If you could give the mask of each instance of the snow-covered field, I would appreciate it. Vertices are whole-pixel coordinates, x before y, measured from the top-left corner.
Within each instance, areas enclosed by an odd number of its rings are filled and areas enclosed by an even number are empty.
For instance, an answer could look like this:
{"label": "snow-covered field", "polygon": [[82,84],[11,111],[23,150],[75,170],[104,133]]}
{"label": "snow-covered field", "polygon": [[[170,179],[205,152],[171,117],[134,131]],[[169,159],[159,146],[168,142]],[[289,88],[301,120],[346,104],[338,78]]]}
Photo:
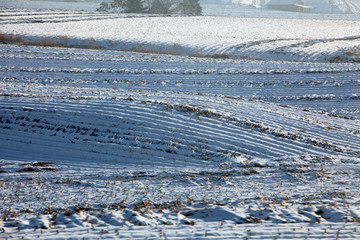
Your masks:
{"label": "snow-covered field", "polygon": [[3,11],[0,21],[1,38],[16,40],[28,44],[73,47],[86,47],[116,50],[173,54],[183,54],[192,56],[239,59],[264,60],[278,60],[314,62],[360,62],[360,21],[327,20],[255,18],[217,17],[206,16],[198,17],[153,17],[119,14],[72,12],[31,12]]}
{"label": "snow-covered field", "polygon": [[[191,18],[134,16],[75,12],[42,12],[2,10],[0,30],[4,43],[0,47],[0,236],[5,239],[105,239],[109,238],[146,239],[360,239],[360,109],[359,21],[349,21],[200,17]],[[11,41],[41,45],[64,46],[68,48],[33,46],[10,44]],[[70,48],[80,46],[94,49]]]}

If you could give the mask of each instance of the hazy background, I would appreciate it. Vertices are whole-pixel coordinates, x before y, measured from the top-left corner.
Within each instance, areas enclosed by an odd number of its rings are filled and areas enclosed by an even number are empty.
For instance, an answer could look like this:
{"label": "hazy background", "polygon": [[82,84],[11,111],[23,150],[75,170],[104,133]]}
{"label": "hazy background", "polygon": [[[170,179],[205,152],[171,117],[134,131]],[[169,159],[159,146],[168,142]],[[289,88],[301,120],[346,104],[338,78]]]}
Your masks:
{"label": "hazy background", "polygon": [[[303,0],[304,4],[315,6],[316,13],[298,13],[278,11],[273,11],[266,8],[266,4],[271,0],[200,0],[203,11],[203,15],[230,16],[249,17],[289,18],[312,19],[335,19],[360,21],[360,0],[332,0],[336,5],[335,7],[330,5],[329,0]],[[95,11],[99,6],[101,2],[111,2],[111,0],[0,0],[0,8],[23,8],[40,10],[41,9],[55,9],[64,10],[87,11]],[[347,14],[343,13],[346,8],[345,3],[354,3],[359,7],[355,9],[355,14]]]}

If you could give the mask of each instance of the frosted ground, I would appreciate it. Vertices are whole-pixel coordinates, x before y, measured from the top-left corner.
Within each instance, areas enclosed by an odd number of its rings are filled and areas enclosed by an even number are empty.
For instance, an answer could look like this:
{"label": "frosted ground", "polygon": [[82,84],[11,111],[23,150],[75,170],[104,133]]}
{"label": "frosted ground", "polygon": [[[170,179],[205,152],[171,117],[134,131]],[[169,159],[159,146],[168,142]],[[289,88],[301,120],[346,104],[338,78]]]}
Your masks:
{"label": "frosted ground", "polygon": [[142,15],[121,15],[81,12],[15,10],[3,9],[1,13],[0,78],[0,219],[1,238],[26,239],[109,239],[114,238],[147,239],[359,239],[360,201],[360,107],[359,22],[354,20],[315,20],[214,17],[158,17]]}

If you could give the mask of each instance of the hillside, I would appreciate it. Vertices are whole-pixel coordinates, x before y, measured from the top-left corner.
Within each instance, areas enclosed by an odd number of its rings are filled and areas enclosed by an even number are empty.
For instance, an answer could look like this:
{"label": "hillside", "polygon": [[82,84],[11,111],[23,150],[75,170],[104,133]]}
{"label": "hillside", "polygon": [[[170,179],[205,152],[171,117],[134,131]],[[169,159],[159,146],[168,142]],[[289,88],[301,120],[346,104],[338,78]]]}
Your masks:
{"label": "hillside", "polygon": [[[348,14],[360,14],[360,1],[354,0],[315,0],[317,1],[309,0],[302,0],[306,5],[314,7],[314,11],[317,13],[325,13]],[[210,0],[202,0],[203,5],[216,3],[219,4],[238,4],[242,5],[246,7],[253,7],[266,9],[266,6],[269,0],[214,0],[216,1]]]}
{"label": "hillside", "polygon": [[114,50],[122,50],[140,52],[163,53],[169,54],[230,59],[266,60],[308,62],[360,62],[358,48],[360,42],[360,22],[346,21],[299,19],[290,19],[286,20],[269,18],[237,18],[233,17],[221,18],[210,16],[190,17],[169,17],[163,16],[149,17],[145,14],[140,15],[101,13],[66,13],[58,12],[50,15],[46,11],[33,14],[19,15],[13,14],[0,20],[2,24],[0,28],[2,40],[20,42],[28,44],[55,46],[95,48]]}
{"label": "hillside", "polygon": [[304,0],[304,3],[311,6],[315,7],[315,12],[332,13],[356,14],[360,14],[360,4],[356,2],[349,0],[320,0],[314,1],[308,0]]}

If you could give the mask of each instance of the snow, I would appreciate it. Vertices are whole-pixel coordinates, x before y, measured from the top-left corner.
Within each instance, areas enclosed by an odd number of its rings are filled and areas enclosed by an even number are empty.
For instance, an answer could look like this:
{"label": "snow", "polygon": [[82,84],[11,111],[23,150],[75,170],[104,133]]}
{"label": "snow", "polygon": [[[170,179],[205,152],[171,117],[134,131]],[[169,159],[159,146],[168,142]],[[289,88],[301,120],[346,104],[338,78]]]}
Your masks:
{"label": "snow", "polygon": [[[39,11],[36,16],[29,10],[3,10],[1,32],[13,37],[0,44],[0,224],[1,238],[28,239],[207,239],[359,239],[360,201],[360,161],[359,60],[356,49],[359,44],[358,21],[241,18],[223,17],[162,17],[55,11]],[[49,39],[66,41],[67,47],[41,47]],[[248,58],[234,56],[247,53]]]}
{"label": "snow", "polygon": [[295,4],[297,0],[271,0],[266,4],[277,4],[275,5],[282,4]]}
{"label": "snow", "polygon": [[359,21],[311,20],[289,19],[285,22],[283,19],[219,17],[153,17],[112,14],[78,14],[78,18],[71,12],[67,14],[51,15],[39,13],[32,15],[3,17],[0,30],[8,39],[16,39],[25,43],[47,45],[98,48],[113,50],[119,50],[200,56],[209,56],[221,58],[265,60],[278,60],[309,62],[359,62],[359,56],[356,52],[360,43]]}
{"label": "snow", "polygon": [[327,0],[318,0],[316,1],[304,0],[304,3],[314,7],[316,12],[325,12],[334,13],[359,14],[360,12],[360,4],[353,1],[345,0],[331,0],[333,1]]}
{"label": "snow", "polygon": [[100,1],[65,1],[67,0],[60,1],[38,0],[0,0],[0,6],[4,8],[32,9],[36,10],[40,9],[44,10],[45,9],[59,9],[63,10],[82,11],[95,11],[100,5]]}

